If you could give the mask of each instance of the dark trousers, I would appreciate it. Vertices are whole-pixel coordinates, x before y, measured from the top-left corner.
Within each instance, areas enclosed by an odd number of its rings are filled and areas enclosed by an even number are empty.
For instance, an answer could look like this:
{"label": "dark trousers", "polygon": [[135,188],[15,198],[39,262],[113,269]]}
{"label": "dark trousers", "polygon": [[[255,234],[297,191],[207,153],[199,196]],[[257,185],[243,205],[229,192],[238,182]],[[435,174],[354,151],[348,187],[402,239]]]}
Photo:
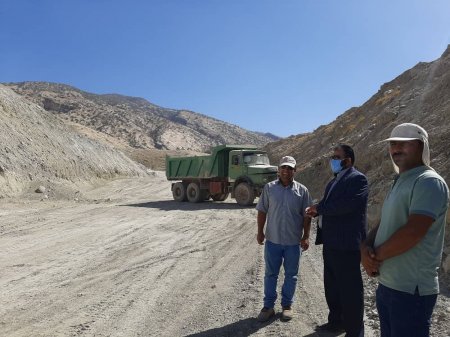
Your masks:
{"label": "dark trousers", "polygon": [[328,322],[333,325],[342,326],[346,332],[346,337],[360,337],[364,336],[364,324],[363,320],[364,312],[364,297],[363,284],[360,267],[360,251],[346,251],[329,249],[324,246],[323,252],[324,266],[324,278],[325,296],[329,309]]}
{"label": "dark trousers", "polygon": [[431,324],[432,313],[437,299],[437,295],[430,295],[420,296],[418,290],[413,294],[395,290],[379,284],[376,294],[376,302],[380,320],[381,337],[401,337],[405,336],[412,337],[428,337]]}

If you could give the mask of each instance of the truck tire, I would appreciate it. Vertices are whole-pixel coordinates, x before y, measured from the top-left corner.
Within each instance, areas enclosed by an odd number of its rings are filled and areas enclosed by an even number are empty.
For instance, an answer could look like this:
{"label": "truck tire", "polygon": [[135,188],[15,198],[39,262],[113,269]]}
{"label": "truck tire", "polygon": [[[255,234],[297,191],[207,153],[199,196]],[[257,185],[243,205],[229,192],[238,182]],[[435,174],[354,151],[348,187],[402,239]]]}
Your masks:
{"label": "truck tire", "polygon": [[203,200],[204,198],[204,196],[200,189],[199,185],[196,183],[193,182],[189,184],[187,188],[187,197],[188,201],[193,203],[197,203]]}
{"label": "truck tire", "polygon": [[178,182],[173,185],[172,192],[173,198],[175,201],[182,202],[187,200],[186,187],[183,183],[179,182]]}
{"label": "truck tire", "polygon": [[234,192],[237,203],[242,206],[248,206],[253,204],[255,197],[255,193],[252,187],[247,183],[243,182],[243,183],[238,184]]}
{"label": "truck tire", "polygon": [[229,193],[224,193],[220,194],[212,195],[211,198],[215,201],[222,201],[226,200],[229,195]]}

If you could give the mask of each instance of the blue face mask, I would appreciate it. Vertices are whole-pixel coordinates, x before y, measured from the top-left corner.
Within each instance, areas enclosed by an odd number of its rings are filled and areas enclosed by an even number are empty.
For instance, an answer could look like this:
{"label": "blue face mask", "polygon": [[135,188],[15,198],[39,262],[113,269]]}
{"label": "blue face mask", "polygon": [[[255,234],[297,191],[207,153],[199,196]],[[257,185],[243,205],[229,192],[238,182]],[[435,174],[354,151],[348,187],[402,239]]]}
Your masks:
{"label": "blue face mask", "polygon": [[335,174],[339,173],[342,169],[343,167],[341,165],[342,160],[338,159],[331,159],[330,162],[331,169],[334,174]]}

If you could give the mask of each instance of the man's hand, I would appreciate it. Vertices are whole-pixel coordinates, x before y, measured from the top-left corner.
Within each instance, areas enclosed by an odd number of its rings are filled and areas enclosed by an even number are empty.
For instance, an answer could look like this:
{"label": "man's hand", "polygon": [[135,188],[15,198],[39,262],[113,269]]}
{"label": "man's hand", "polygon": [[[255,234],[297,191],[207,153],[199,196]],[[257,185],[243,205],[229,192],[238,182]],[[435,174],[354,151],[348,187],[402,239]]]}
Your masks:
{"label": "man's hand", "polygon": [[262,232],[258,232],[257,236],[256,237],[258,244],[263,245],[264,243],[265,238],[265,234]]}
{"label": "man's hand", "polygon": [[374,249],[372,247],[365,245],[367,244],[362,244],[360,249],[361,255],[361,263],[363,266],[368,276],[373,277],[378,276],[379,272],[379,268],[381,265],[382,261],[378,260],[376,257]]}
{"label": "man's hand", "polygon": [[309,247],[309,238],[302,238],[300,242],[300,245],[303,251],[306,251]]}
{"label": "man's hand", "polygon": [[310,217],[311,218],[312,218],[318,215],[317,210],[317,205],[313,205],[311,206],[306,208],[305,211],[306,216]]}

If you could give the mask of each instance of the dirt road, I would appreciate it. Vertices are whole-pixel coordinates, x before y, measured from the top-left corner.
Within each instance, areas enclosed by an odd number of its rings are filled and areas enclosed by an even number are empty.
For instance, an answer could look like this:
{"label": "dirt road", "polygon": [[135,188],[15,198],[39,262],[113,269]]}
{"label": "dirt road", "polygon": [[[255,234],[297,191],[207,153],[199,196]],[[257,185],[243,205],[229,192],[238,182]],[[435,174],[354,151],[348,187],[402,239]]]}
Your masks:
{"label": "dirt road", "polygon": [[[0,211],[0,245],[2,253],[0,259],[0,336],[199,336],[320,336],[314,332],[314,325],[326,322],[326,306],[323,295],[320,251],[315,246],[303,254],[294,321],[282,323],[278,317],[267,324],[259,324],[254,319],[262,305],[263,258],[262,249],[255,241],[255,221],[256,211],[252,208],[240,208],[232,199],[222,203],[205,202],[200,204],[178,203],[171,200],[169,185],[160,172],[154,178],[119,180],[85,194],[86,199],[75,201],[63,201],[3,202]],[[375,336],[374,332],[368,327],[367,336]]]}

